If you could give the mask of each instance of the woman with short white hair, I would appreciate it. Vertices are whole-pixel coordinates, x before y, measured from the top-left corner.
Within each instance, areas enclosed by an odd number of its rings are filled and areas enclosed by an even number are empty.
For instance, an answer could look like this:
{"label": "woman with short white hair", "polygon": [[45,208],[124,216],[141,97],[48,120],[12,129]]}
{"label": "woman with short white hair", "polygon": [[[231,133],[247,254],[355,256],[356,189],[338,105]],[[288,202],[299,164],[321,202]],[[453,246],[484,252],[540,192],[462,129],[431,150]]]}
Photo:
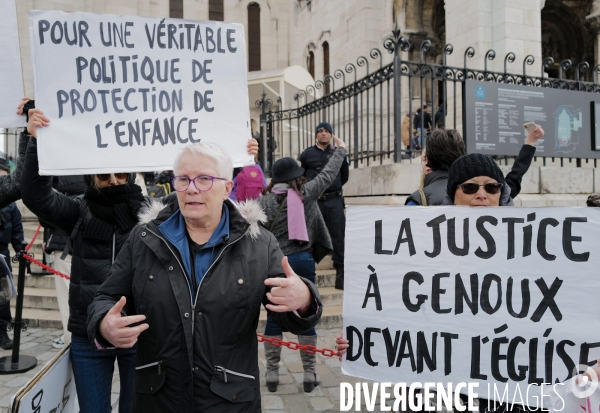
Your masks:
{"label": "woman with short white hair", "polygon": [[101,287],[89,309],[88,332],[91,339],[105,346],[128,348],[137,343],[134,412],[261,412],[261,402],[256,335],[261,303],[271,313],[275,322],[287,331],[298,333],[315,327],[323,309],[316,287],[310,282],[297,276],[290,268],[273,235],[258,225],[265,215],[254,201],[238,207],[228,199],[232,186],[231,159],[217,144],[200,142],[186,147],[176,160],[172,182],[179,201],[147,214],[131,234],[114,264],[110,277]]}
{"label": "woman with short white hair", "polygon": [[[73,199],[52,189],[52,176],[39,176],[37,138],[37,129],[49,125],[50,121],[39,108],[29,110],[29,121],[26,129],[31,138],[26,153],[22,175],[23,203],[42,220],[70,235],[66,252],[72,252],[72,265],[69,286],[69,314],[68,329],[72,334],[71,359],[80,409],[84,413],[104,413],[111,410],[111,394],[113,373],[116,361],[119,369],[120,383],[119,412],[129,413],[133,402],[135,365],[136,359],[135,348],[112,348],[101,351],[94,350],[87,331],[88,308],[100,286],[109,276],[116,259],[134,228],[139,222],[139,214],[148,209],[159,209],[164,206],[161,202],[144,197],[139,186],[135,184],[135,174],[125,173],[111,173],[86,175],[87,188],[83,196]],[[251,153],[257,151],[257,144],[251,143],[248,148]]]}

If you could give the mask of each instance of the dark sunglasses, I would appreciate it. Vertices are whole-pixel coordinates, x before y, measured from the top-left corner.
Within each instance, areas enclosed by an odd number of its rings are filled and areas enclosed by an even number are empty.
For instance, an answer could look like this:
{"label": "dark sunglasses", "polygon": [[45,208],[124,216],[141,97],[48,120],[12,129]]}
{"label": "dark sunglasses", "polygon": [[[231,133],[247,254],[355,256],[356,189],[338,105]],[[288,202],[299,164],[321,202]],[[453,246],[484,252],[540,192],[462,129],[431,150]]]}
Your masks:
{"label": "dark sunglasses", "polygon": [[464,194],[470,195],[474,194],[478,192],[480,187],[483,186],[485,191],[489,194],[498,194],[502,188],[503,184],[499,183],[489,183],[482,185],[474,183],[464,183],[458,186],[462,189]]}
{"label": "dark sunglasses", "polygon": [[111,176],[112,175],[114,175],[116,179],[121,180],[126,178],[128,174],[126,173],[113,173],[115,174],[96,174],[96,178],[97,177],[99,181],[105,182],[110,180]]}

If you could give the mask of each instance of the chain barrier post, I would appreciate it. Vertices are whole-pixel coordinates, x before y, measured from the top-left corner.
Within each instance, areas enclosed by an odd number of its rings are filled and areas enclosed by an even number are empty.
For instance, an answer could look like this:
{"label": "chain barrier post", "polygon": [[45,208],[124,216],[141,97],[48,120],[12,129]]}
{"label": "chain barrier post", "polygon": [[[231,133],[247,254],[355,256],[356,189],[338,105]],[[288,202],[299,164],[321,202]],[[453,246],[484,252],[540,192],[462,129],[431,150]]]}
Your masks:
{"label": "chain barrier post", "polygon": [[7,356],[0,358],[0,374],[12,374],[25,372],[34,368],[37,364],[37,358],[26,355],[19,356],[21,331],[26,331],[28,326],[29,320],[23,320],[22,315],[24,295],[25,274],[26,266],[26,260],[24,257],[27,253],[25,249],[27,244],[24,240],[22,248],[17,254],[15,262],[18,260],[19,266],[16,309],[14,321],[10,324],[14,331],[12,354],[11,358]]}

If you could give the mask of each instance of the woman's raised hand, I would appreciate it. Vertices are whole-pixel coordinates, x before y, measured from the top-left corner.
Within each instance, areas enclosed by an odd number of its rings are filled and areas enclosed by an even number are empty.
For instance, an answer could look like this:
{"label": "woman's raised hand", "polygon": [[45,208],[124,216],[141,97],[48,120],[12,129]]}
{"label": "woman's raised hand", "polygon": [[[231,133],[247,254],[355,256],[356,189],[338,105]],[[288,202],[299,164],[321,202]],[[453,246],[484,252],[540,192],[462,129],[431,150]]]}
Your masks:
{"label": "woman's raised hand", "polygon": [[27,124],[27,132],[29,136],[36,138],[37,136],[37,128],[48,126],[50,121],[43,113],[41,110],[36,108],[29,111],[29,120]]}
{"label": "woman's raised hand", "polygon": [[333,138],[336,146],[341,147],[347,149],[347,147],[344,141],[338,138],[334,135],[332,135]]}
{"label": "woman's raised hand", "polygon": [[31,99],[27,97],[23,97],[22,100],[18,106],[16,114],[21,115],[23,114],[23,109],[26,103]]}

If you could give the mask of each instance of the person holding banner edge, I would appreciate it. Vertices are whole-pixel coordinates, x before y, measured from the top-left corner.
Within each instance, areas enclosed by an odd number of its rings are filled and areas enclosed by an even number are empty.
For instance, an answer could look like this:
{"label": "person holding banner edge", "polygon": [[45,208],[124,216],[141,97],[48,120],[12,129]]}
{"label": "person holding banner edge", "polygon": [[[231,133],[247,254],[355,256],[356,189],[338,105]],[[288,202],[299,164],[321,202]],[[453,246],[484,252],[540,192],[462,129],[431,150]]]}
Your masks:
{"label": "person holding banner edge", "polygon": [[[71,358],[80,408],[83,413],[111,411],[111,388],[115,359],[119,367],[120,375],[120,388],[119,411],[124,413],[132,410],[135,363],[135,348],[98,351],[94,349],[87,335],[87,310],[97,290],[110,273],[110,269],[130,232],[138,224],[138,214],[148,210],[162,209],[163,202],[142,196],[140,187],[134,184],[135,173],[123,173],[86,175],[87,188],[83,196],[73,199],[52,190],[52,177],[38,175],[37,139],[31,139],[27,147],[22,174],[23,203],[40,218],[70,235],[66,252],[72,252],[72,267],[69,294],[69,315],[68,330],[72,333]],[[30,137],[36,138],[37,128],[49,126],[50,121],[40,109],[30,109],[26,132]],[[256,142],[248,142],[249,152],[256,151]],[[166,203],[174,202],[175,196],[164,198]]]}
{"label": "person holding banner edge", "polygon": [[[276,236],[282,251],[288,258],[290,265],[295,272],[314,283],[316,282],[316,265],[333,247],[325,223],[318,208],[317,200],[336,178],[347,153],[345,143],[333,135],[336,146],[333,154],[325,166],[314,179],[307,183],[303,170],[294,158],[280,158],[273,166],[273,175],[271,183],[265,190],[265,195],[257,200],[267,215],[265,226]],[[266,341],[264,343],[267,366],[266,381],[269,391],[276,392],[279,381],[279,367],[281,348]],[[303,384],[305,392],[310,392],[320,383],[315,372],[316,355],[302,351],[300,354],[304,370]],[[298,335],[299,344],[317,346],[317,335],[314,328]],[[282,331],[268,315],[264,336],[282,338]]]}
{"label": "person holding banner edge", "polygon": [[[472,206],[470,207],[509,206],[514,205],[511,195],[511,189],[497,163],[489,156],[476,153],[460,156],[453,162],[449,169],[445,197],[441,205]],[[349,340],[344,337],[341,331],[336,340],[335,348],[341,361],[349,346]],[[496,411],[489,408],[490,404],[487,399],[479,399],[479,407],[488,404],[487,412],[501,412],[506,409],[502,404]]]}

